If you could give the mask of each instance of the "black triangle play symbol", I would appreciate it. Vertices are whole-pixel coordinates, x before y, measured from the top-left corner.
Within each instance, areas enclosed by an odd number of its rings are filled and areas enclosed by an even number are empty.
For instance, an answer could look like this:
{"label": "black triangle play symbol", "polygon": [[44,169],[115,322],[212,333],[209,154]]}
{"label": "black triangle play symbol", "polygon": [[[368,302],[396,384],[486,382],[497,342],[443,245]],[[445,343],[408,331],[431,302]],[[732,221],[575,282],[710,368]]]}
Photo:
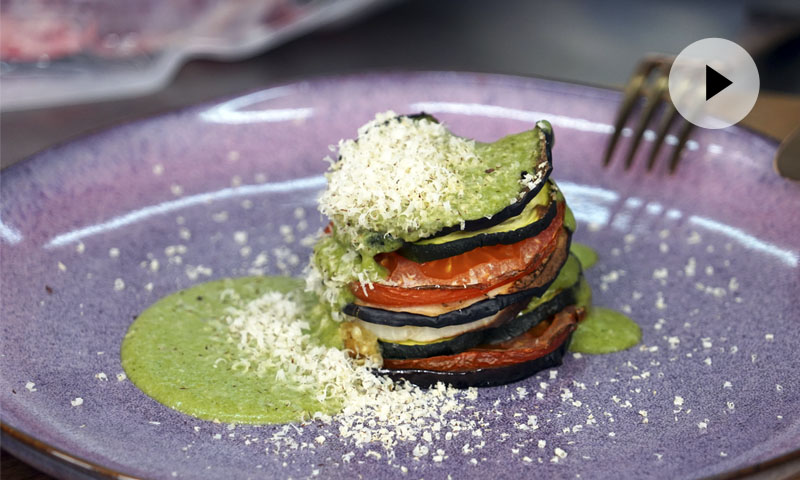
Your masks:
{"label": "black triangle play symbol", "polygon": [[706,64],[706,99],[707,101],[732,84],[733,82]]}

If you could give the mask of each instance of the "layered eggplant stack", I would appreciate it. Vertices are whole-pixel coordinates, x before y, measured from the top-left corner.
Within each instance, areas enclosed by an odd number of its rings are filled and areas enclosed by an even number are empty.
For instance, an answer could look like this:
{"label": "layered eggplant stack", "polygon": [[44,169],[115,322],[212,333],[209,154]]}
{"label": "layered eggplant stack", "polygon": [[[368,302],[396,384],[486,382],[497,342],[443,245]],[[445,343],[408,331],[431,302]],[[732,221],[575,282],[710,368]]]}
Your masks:
{"label": "layered eggplant stack", "polygon": [[[433,189],[421,178],[418,192],[405,185],[396,194],[370,197],[389,211],[383,216],[364,209],[363,191],[344,198],[354,198],[352,210],[332,190],[343,181],[335,176],[349,158],[368,145],[340,144],[340,158],[334,163],[321,210],[333,220],[315,250],[314,263],[320,285],[336,292],[326,294],[333,308],[343,313],[341,330],[345,346],[355,356],[371,358],[388,375],[426,386],[441,381],[462,387],[499,385],[522,379],[542,369],[559,365],[583,311],[585,286],[579,261],[569,253],[574,219],[557,185],[551,180],[553,135],[549,123],[539,121],[534,129],[484,144],[446,134],[435,118],[423,114],[411,116],[381,117],[361,129],[357,142],[381,129],[393,139],[375,155],[357,166],[362,170],[399,165],[413,154],[416,162],[440,163],[459,183],[454,186],[431,173],[427,180],[444,184]],[[390,217],[424,215],[413,207],[416,200],[423,199],[422,205],[443,205],[456,214],[439,213],[431,220],[393,223]],[[409,135],[417,131],[429,137],[420,145],[409,146]],[[364,172],[363,190],[369,188],[370,173]],[[349,277],[341,270],[350,266],[357,271]],[[441,155],[431,151],[431,146],[445,150]],[[384,171],[382,175],[404,174]]]}

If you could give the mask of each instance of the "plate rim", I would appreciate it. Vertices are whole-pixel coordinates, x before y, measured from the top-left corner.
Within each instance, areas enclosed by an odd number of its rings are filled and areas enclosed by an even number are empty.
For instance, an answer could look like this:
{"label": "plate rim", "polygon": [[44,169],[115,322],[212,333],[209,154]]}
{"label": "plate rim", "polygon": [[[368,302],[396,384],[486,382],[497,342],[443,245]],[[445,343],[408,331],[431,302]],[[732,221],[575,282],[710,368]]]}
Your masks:
{"label": "plate rim", "polygon": [[[305,75],[269,83],[228,95],[219,96],[177,108],[168,108],[116,123],[95,127],[62,140],[35,152],[16,162],[0,169],[3,174],[15,174],[35,161],[40,161],[48,153],[62,148],[75,142],[88,139],[117,129],[151,121],[160,117],[214,104],[266,89],[310,83],[346,81],[367,77],[391,78],[400,76],[468,78],[483,77],[490,81],[509,80],[522,84],[531,81],[544,81],[562,85],[583,87],[609,92],[621,93],[622,88],[612,87],[585,82],[567,81],[541,76],[455,70],[413,70],[387,69],[335,74]],[[0,438],[11,438],[18,443],[19,451],[16,445],[9,449],[6,441],[2,448],[19,459],[19,452],[27,450],[44,456],[54,464],[79,475],[89,475],[93,477],[140,480],[142,477],[122,472],[86,459],[41,440],[10,424],[0,418]],[[774,469],[800,458],[800,447],[792,451],[745,466],[703,478],[707,480],[730,480]],[[772,144],[777,147],[781,140],[744,125],[734,125],[735,129],[746,132]],[[45,465],[20,460],[32,467],[53,475],[64,472],[53,471]]]}
{"label": "plate rim", "polygon": [[[5,173],[19,165],[26,164],[45,154],[66,146],[74,142],[96,136],[108,131],[145,122],[167,115],[221,102],[267,89],[290,86],[308,82],[320,82],[355,79],[362,77],[392,77],[401,75],[471,77],[481,76],[493,79],[508,79],[521,82],[528,81],[545,81],[563,85],[583,87],[622,94],[625,86],[612,86],[584,81],[565,80],[541,75],[528,75],[512,73],[499,73],[463,70],[443,70],[376,69],[353,72],[333,73],[325,73],[291,76],[279,81],[265,83],[257,87],[244,89],[235,93],[219,95],[190,104],[176,107],[167,107],[109,124],[95,126],[46,146],[9,165],[3,166],[0,171]],[[735,124],[731,128],[742,130],[778,147],[782,140],[745,125]]]}

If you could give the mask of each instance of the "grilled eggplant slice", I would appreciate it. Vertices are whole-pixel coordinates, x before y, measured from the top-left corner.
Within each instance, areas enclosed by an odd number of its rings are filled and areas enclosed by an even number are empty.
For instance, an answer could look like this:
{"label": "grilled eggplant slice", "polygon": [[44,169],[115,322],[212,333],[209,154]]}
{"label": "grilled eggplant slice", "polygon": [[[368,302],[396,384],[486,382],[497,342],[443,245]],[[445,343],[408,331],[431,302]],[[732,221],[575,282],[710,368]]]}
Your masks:
{"label": "grilled eggplant slice", "polygon": [[560,366],[569,345],[569,338],[560,346],[548,354],[530,361],[503,367],[478,369],[464,372],[436,371],[421,369],[394,369],[381,368],[377,372],[383,374],[396,381],[404,380],[424,388],[429,388],[440,382],[451,385],[456,388],[485,387],[499,386],[516,382],[529,377],[543,370]]}
{"label": "grilled eggplant slice", "polygon": [[462,309],[452,310],[436,316],[430,316],[412,313],[394,311],[353,304],[346,305],[343,309],[344,313],[370,323],[399,327],[408,326],[433,327],[437,328],[446,326],[459,325],[470,323],[482,318],[488,317],[509,306],[516,303],[544,293],[555,278],[551,278],[546,284],[529,289],[485,299]]}
{"label": "grilled eggplant slice", "polygon": [[[554,144],[554,138],[551,124],[545,120],[537,121],[536,126],[539,130],[540,138],[538,145],[539,150],[535,153],[536,163],[531,165],[531,172],[520,172],[523,176],[528,173],[537,175],[539,180],[532,189],[527,188],[519,193],[522,194],[519,200],[497,212],[489,218],[483,217],[464,221],[464,225],[458,224],[443,228],[429,238],[434,238],[442,236],[458,231],[476,231],[489,228],[505,221],[520,214],[531,200],[536,197],[546,183],[552,171],[552,148]],[[431,116],[423,113],[424,118],[432,118]]]}
{"label": "grilled eggplant slice", "polygon": [[567,307],[576,303],[576,297],[580,280],[573,285],[562,290],[549,300],[542,303],[529,312],[517,314],[513,319],[490,328],[470,332],[442,341],[427,343],[412,343],[408,342],[400,343],[378,341],[382,357],[392,359],[421,358],[442,355],[452,355],[481,344],[495,344],[504,342],[522,334],[553,315]]}
{"label": "grilled eggplant slice", "polygon": [[429,387],[441,381],[459,388],[495,386],[514,382],[528,377],[544,369],[560,365],[568,347],[573,332],[585,312],[582,308],[568,307],[553,317],[545,324],[538,325],[509,342],[494,346],[482,346],[454,355],[447,355],[418,359],[395,360],[384,359],[384,367],[378,371],[396,380],[405,380],[423,387]]}
{"label": "grilled eggplant slice", "polygon": [[495,314],[466,324],[443,327],[421,327],[413,326],[393,327],[368,323],[358,319],[352,321],[359,327],[372,333],[378,340],[397,344],[402,343],[432,344],[441,342],[447,339],[452,339],[501,326],[514,319],[527,303],[527,300],[523,300],[501,310]]}
{"label": "grilled eggplant slice", "polygon": [[486,329],[466,333],[447,340],[437,342],[416,344],[417,343],[397,343],[378,341],[379,346],[382,358],[387,359],[395,359],[422,358],[434,356],[456,354],[484,343]]}
{"label": "grilled eggplant slice", "polygon": [[491,227],[480,231],[454,232],[447,235],[411,243],[405,242],[398,252],[405,257],[415,262],[422,263],[459,255],[477,248],[501,244],[508,245],[516,243],[540,233],[547,228],[556,217],[558,210],[557,191],[546,186],[535,199],[529,202],[521,214]]}
{"label": "grilled eggplant slice", "polygon": [[435,316],[431,316],[401,311],[396,311],[350,303],[343,308],[343,313],[371,323],[400,327],[406,326],[439,327],[469,323],[495,314],[505,308],[520,301],[544,294],[552,283],[557,277],[568,256],[571,234],[567,229],[562,229],[555,252],[551,256],[538,270],[529,275],[509,284],[501,288],[514,293],[503,294],[480,300],[465,307],[450,310]]}
{"label": "grilled eggplant slice", "polygon": [[522,334],[569,306],[575,305],[579,286],[579,281],[573,286],[563,290],[550,300],[545,302],[529,312],[518,315],[514,320],[498,327],[486,331],[483,343],[490,344],[496,344],[508,341]]}

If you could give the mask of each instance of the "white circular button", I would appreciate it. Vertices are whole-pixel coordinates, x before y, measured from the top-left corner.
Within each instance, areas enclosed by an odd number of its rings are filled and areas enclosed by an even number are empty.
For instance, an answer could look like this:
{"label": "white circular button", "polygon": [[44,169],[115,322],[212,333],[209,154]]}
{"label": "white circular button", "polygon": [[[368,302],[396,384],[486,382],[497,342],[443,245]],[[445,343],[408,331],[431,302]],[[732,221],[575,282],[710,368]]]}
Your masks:
{"label": "white circular button", "polygon": [[672,65],[669,76],[669,90],[671,98],[678,112],[691,123],[704,128],[715,129],[725,128],[737,123],[750,112],[758,96],[760,82],[757,68],[751,56],[739,44],[720,38],[708,38],[694,42],[681,51]]}

